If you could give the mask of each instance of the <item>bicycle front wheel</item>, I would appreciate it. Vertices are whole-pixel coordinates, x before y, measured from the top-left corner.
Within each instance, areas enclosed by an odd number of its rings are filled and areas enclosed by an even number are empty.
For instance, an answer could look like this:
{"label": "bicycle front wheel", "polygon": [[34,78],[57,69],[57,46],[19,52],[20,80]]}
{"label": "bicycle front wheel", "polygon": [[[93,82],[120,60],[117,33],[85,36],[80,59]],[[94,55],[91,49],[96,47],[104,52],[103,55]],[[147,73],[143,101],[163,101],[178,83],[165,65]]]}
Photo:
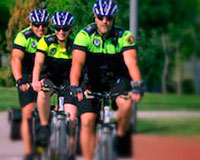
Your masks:
{"label": "bicycle front wheel", "polygon": [[66,127],[65,123],[65,119],[61,119],[60,121],[59,132],[59,142],[58,146],[59,150],[59,160],[65,160],[67,155],[67,142],[68,142],[67,138]]}
{"label": "bicycle front wheel", "polygon": [[117,159],[116,152],[116,138],[114,134],[113,133],[112,129],[107,127],[105,127],[99,130],[99,134],[98,151],[98,159],[101,160],[115,160]]}

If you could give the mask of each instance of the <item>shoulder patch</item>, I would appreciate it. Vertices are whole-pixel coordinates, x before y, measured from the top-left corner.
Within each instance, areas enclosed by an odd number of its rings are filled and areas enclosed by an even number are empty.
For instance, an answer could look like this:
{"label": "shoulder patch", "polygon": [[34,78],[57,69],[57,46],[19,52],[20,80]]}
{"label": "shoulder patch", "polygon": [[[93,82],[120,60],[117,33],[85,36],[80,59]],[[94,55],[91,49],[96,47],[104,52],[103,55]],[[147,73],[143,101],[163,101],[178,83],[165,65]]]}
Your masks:
{"label": "shoulder patch", "polygon": [[57,43],[57,40],[56,35],[51,35],[49,36],[44,38],[44,39],[49,46],[51,43]]}
{"label": "shoulder patch", "polygon": [[85,31],[89,34],[90,34],[94,33],[97,29],[97,25],[94,23],[93,23],[89,25],[84,28],[84,32]]}
{"label": "shoulder patch", "polygon": [[26,38],[26,39],[32,36],[33,35],[33,31],[30,29],[28,30],[27,30],[23,32],[22,32]]}
{"label": "shoulder patch", "polygon": [[131,35],[126,38],[126,39],[129,44],[133,44],[135,41],[134,37]]}

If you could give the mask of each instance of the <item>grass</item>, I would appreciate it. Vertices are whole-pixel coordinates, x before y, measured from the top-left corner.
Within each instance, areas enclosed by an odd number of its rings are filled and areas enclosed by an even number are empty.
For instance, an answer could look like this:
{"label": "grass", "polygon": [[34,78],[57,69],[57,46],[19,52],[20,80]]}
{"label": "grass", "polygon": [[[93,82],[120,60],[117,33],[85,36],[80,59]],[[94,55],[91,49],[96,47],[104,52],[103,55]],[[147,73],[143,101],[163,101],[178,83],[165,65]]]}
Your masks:
{"label": "grass", "polygon": [[19,107],[18,96],[17,89],[15,88],[4,88],[0,87],[0,111],[6,110],[6,109],[10,107],[15,108],[21,108]]}
{"label": "grass", "polygon": [[[9,108],[20,108],[18,97],[18,93],[16,88],[12,87],[14,88],[8,88],[0,87],[0,111],[4,111],[8,109]],[[55,104],[56,102],[56,98],[54,95],[53,98],[50,100],[52,100],[52,104]]]}
{"label": "grass", "polygon": [[[194,118],[178,119],[172,118],[174,119],[138,119],[137,130],[138,133],[146,134],[165,135],[172,135],[194,137],[200,137],[200,118]],[[151,93],[146,93],[141,102],[139,103],[138,110],[193,110],[199,110],[200,112],[200,104],[199,95],[184,95],[166,94],[166,95]],[[16,88],[6,88],[0,87],[0,111],[4,111],[8,108],[11,107],[16,108],[20,108],[19,106],[17,90]],[[51,102],[55,103],[55,96]]]}
{"label": "grass", "polygon": [[[142,99],[139,103],[138,108],[138,110],[199,110],[200,112],[200,104],[199,95],[182,95],[170,94],[166,94],[146,93]],[[10,88],[0,87],[0,111],[6,110],[9,107],[19,108],[18,98],[17,89],[13,87],[14,88]],[[54,102],[55,104],[55,99]]]}
{"label": "grass", "polygon": [[138,108],[140,110],[200,110],[200,104],[199,95],[185,95],[167,94],[150,93],[146,93],[142,99],[139,103]]}
{"label": "grass", "polygon": [[173,118],[169,119],[138,119],[137,128],[137,133],[159,135],[177,136],[196,137],[200,138],[200,118],[188,118],[182,119]]}

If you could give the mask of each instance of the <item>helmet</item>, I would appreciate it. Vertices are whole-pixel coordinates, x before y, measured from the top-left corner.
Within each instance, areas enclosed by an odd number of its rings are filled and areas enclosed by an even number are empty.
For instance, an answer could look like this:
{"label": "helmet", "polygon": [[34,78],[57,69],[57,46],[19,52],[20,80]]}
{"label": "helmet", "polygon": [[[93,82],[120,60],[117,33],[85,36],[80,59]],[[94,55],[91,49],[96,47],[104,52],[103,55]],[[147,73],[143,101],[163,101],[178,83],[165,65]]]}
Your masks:
{"label": "helmet", "polygon": [[93,13],[98,15],[105,16],[110,16],[114,17],[118,9],[117,3],[113,0],[98,0],[94,3],[93,8]]}
{"label": "helmet", "polygon": [[56,12],[52,17],[51,21],[52,25],[57,26],[64,26],[62,27],[67,26],[72,26],[74,18],[72,14],[69,12]]}
{"label": "helmet", "polygon": [[49,20],[49,12],[48,14],[47,10],[43,9],[35,9],[31,11],[29,15],[29,18],[31,22],[42,23],[50,21]]}

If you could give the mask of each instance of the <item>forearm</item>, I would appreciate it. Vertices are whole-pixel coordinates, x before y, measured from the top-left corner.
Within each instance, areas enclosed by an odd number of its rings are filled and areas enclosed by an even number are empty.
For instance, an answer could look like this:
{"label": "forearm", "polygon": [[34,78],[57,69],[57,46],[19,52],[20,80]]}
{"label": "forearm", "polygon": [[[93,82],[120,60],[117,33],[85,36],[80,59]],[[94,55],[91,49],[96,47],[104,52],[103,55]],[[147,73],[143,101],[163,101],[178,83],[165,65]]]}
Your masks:
{"label": "forearm", "polygon": [[76,64],[72,65],[72,67],[70,73],[70,85],[74,85],[79,86],[79,82],[81,75],[82,71],[81,73],[82,69],[82,65],[80,64]]}
{"label": "forearm", "polygon": [[82,69],[85,62],[86,57],[86,53],[83,51],[78,50],[74,50],[73,53],[72,64],[70,74],[70,85],[74,85],[79,86],[79,81],[82,73]]}
{"label": "forearm", "polygon": [[141,81],[141,75],[138,65],[136,64],[138,63],[134,64],[130,67],[129,67],[128,71],[129,69],[129,74],[131,78],[134,82]]}
{"label": "forearm", "polygon": [[36,51],[36,55],[34,65],[32,77],[32,82],[36,82],[39,81],[40,77],[40,74],[42,66],[44,62],[45,56],[43,53],[37,52]]}
{"label": "forearm", "polygon": [[35,63],[33,71],[32,82],[34,82],[39,81],[39,80],[41,69],[42,64],[38,63]]}
{"label": "forearm", "polygon": [[129,74],[131,78],[134,82],[141,81],[141,75],[139,67],[137,61],[137,54],[136,50],[129,50],[123,53],[124,56],[124,60],[129,72]]}
{"label": "forearm", "polygon": [[13,75],[16,81],[17,80],[18,80],[23,77],[22,74],[22,64],[21,59],[17,58],[12,58],[11,61],[11,67]]}

